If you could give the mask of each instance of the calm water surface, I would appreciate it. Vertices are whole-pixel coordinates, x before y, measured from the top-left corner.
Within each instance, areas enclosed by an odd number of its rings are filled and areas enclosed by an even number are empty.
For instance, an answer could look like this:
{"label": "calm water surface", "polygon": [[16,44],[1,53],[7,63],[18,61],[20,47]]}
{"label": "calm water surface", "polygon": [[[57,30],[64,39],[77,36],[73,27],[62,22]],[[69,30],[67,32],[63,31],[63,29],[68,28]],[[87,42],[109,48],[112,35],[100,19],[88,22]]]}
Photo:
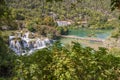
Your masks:
{"label": "calm water surface", "polygon": [[70,30],[69,35],[73,35],[81,37],[94,37],[102,39],[104,39],[108,38],[111,34],[112,30],[97,30],[83,29],[72,29],[74,30]]}
{"label": "calm water surface", "polygon": [[[93,37],[103,39],[108,39],[106,38],[110,37],[112,30],[97,30],[83,29],[71,29],[69,33],[69,35],[72,35],[82,37]],[[83,45],[84,46],[91,46],[93,48],[99,47],[103,47],[103,44],[102,43],[98,43],[89,41],[80,40],[68,38],[63,38],[59,41],[61,41],[61,43],[66,44],[71,44],[72,41],[75,41],[76,43],[76,41]]]}

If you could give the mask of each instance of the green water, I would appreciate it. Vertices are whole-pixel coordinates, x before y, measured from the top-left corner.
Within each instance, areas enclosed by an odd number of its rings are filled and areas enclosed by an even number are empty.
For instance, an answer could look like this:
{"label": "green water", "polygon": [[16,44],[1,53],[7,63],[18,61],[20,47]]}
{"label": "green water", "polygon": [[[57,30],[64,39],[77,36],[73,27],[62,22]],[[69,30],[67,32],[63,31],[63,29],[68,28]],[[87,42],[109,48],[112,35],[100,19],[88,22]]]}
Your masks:
{"label": "green water", "polygon": [[[110,37],[112,30],[95,30],[85,29],[81,28],[83,29],[72,29],[70,30],[68,35],[73,35],[81,37],[93,37],[103,39],[108,39],[106,38]],[[102,47],[104,45],[102,43],[98,43],[91,41],[87,41],[74,39],[68,38],[63,38],[59,41],[61,41],[61,43],[66,44],[64,45],[71,44],[72,41],[77,42],[79,42],[81,45],[86,46],[92,46],[94,48],[98,47]]]}
{"label": "green water", "polygon": [[83,29],[73,29],[69,31],[69,35],[73,35],[81,37],[94,37],[102,39],[104,39],[108,38],[111,34],[112,30],[97,30],[85,29],[81,28]]}

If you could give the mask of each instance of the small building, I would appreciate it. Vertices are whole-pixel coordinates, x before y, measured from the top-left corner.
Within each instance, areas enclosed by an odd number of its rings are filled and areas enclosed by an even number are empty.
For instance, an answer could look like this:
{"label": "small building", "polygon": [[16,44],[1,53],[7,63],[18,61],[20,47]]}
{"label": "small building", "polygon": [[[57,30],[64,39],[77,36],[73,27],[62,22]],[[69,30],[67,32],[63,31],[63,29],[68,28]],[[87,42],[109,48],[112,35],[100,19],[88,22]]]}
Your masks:
{"label": "small building", "polygon": [[56,21],[58,26],[67,26],[72,24],[72,22],[70,21]]}

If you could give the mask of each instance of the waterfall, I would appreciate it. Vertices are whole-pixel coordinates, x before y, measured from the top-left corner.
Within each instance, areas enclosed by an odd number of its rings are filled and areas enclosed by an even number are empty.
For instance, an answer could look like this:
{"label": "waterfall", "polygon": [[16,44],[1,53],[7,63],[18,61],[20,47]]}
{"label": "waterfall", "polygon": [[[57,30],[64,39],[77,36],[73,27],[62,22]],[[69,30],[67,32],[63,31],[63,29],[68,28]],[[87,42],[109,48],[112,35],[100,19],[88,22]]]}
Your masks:
{"label": "waterfall", "polygon": [[36,42],[37,48],[40,47],[41,47],[41,43],[40,39],[37,39]]}
{"label": "waterfall", "polygon": [[[22,54],[23,55],[27,53],[31,54],[32,53],[36,50],[45,48],[47,45],[51,45],[51,41],[47,38],[45,39],[35,38],[33,39],[29,38],[30,32],[26,32],[22,37],[20,34],[16,37],[14,36],[9,36],[9,42],[10,44],[9,45],[12,50],[17,54],[19,55]],[[16,40],[13,39],[15,38],[20,38],[21,40],[21,44],[20,41]],[[33,35],[35,34],[33,33],[32,33]]]}
{"label": "waterfall", "polygon": [[28,47],[28,44],[24,41],[22,41],[23,47],[26,48]]}
{"label": "waterfall", "polygon": [[42,45],[42,47],[46,47],[45,41],[41,41]]}
{"label": "waterfall", "polygon": [[37,39],[35,44],[36,44],[37,49],[40,49],[46,47],[45,41],[43,40]]}
{"label": "waterfall", "polygon": [[15,40],[11,40],[10,42],[10,46],[11,48],[15,48]]}
{"label": "waterfall", "polygon": [[22,52],[22,48],[20,43],[17,39],[16,44],[17,53],[21,54]]}
{"label": "waterfall", "polygon": [[18,41],[14,40],[10,40],[10,47],[13,51],[19,55],[20,55],[21,52],[22,54],[22,47],[19,41],[17,40]]}
{"label": "waterfall", "polygon": [[50,44],[50,40],[47,38],[46,37],[45,42],[46,44]]}
{"label": "waterfall", "polygon": [[29,32],[26,33],[26,38],[29,38]]}

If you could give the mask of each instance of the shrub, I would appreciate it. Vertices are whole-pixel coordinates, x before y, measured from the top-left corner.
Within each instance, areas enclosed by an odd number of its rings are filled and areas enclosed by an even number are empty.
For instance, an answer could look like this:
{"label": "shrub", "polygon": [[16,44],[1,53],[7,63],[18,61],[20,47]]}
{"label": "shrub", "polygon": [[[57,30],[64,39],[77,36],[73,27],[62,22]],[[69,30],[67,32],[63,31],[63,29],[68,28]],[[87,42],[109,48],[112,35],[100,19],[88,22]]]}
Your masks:
{"label": "shrub", "polygon": [[[28,80],[32,79],[39,80],[37,79],[46,80],[117,80],[117,79],[120,75],[119,68],[120,70],[120,57],[116,57],[112,55],[108,54],[107,50],[104,48],[99,48],[99,50],[97,51],[89,47],[84,47],[84,48],[78,43],[74,43],[73,41],[73,44],[69,50],[65,47],[64,47],[60,44],[62,43],[56,42],[53,46],[36,52],[35,53],[28,56],[21,56],[21,58],[16,61],[16,73],[15,78],[18,79],[23,79]],[[22,74],[21,72],[22,70]]]}

